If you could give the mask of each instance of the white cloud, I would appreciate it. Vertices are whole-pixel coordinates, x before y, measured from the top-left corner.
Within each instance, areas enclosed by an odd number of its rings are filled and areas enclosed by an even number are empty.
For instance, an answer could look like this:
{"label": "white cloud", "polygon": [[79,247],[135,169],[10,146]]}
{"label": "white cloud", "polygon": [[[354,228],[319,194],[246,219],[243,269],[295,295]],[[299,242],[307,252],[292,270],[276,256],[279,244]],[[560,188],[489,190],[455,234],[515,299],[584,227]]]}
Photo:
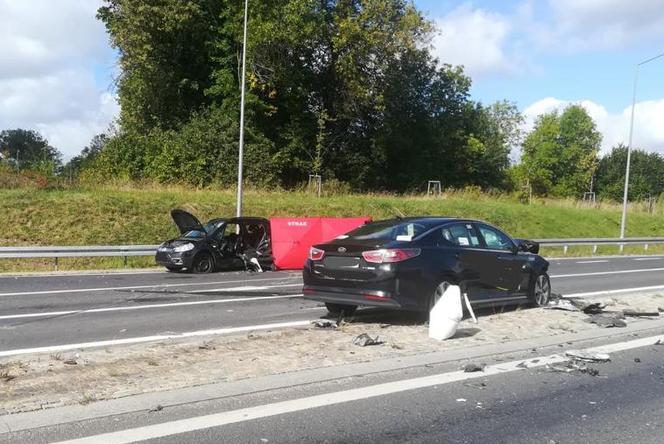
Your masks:
{"label": "white cloud", "polygon": [[23,0],[0,0],[0,129],[21,128],[38,130],[43,135],[68,158],[78,153],[94,135],[106,129],[118,113],[119,109],[114,97],[109,91],[110,84],[99,84],[95,79],[96,69],[102,77],[107,76],[116,58],[110,48],[103,24],[94,17],[102,0],[59,0],[55,1]]}
{"label": "white cloud", "polygon": [[534,36],[547,46],[572,52],[624,48],[631,44],[664,37],[664,8],[661,0],[549,0],[549,6],[553,17],[550,25],[539,24],[539,30]]}
{"label": "white cloud", "polygon": [[[609,113],[605,107],[590,100],[574,101],[563,100],[551,97],[547,97],[532,104],[523,111],[526,118],[525,129],[531,130],[538,115],[556,110],[562,110],[570,104],[578,104],[583,106],[596,123],[598,130],[603,134],[602,152],[606,153],[614,146],[620,143],[628,144],[629,128],[631,113],[631,105],[619,113]],[[635,109],[635,118],[633,140],[633,146],[646,151],[654,151],[664,154],[664,127],[661,123],[664,115],[664,99],[637,102]]]}
{"label": "white cloud", "polygon": [[502,73],[511,71],[514,65],[506,52],[505,45],[512,27],[509,19],[503,15],[481,9],[475,9],[469,4],[463,4],[443,17],[435,20],[439,33],[433,40],[434,53],[442,63],[449,63],[455,65],[464,65],[466,72],[473,77],[491,73]]}

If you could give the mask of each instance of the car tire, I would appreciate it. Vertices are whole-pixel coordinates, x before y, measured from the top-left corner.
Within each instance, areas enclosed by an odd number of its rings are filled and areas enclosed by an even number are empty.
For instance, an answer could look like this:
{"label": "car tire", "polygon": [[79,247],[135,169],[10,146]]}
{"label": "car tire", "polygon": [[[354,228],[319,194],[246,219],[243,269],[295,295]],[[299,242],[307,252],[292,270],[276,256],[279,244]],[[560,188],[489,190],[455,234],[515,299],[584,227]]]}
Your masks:
{"label": "car tire", "polygon": [[352,316],[355,312],[357,308],[357,305],[351,305],[332,303],[324,303],[330,315],[335,317],[341,315],[342,311],[345,316]]}
{"label": "car tire", "polygon": [[166,269],[170,272],[178,272],[182,271],[182,267],[172,266],[165,266]]}
{"label": "car tire", "polygon": [[202,274],[211,273],[214,269],[214,263],[212,257],[209,253],[200,253],[194,258],[192,268],[192,272],[198,274]]}
{"label": "car tire", "polygon": [[550,299],[551,291],[550,279],[547,273],[539,273],[536,277],[531,290],[530,298],[533,305],[539,307],[547,305]]}

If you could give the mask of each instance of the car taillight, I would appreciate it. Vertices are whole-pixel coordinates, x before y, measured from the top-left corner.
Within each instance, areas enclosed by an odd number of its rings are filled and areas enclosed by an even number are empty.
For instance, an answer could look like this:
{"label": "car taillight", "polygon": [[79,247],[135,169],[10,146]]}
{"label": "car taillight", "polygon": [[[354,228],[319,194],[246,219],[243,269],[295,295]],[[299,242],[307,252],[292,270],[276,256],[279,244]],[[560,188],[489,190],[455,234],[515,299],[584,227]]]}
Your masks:
{"label": "car taillight", "polygon": [[321,260],[324,256],[325,253],[324,250],[318,249],[314,247],[311,247],[309,253],[309,258],[313,261],[317,261]]}
{"label": "car taillight", "polygon": [[421,251],[420,249],[408,248],[410,249],[385,249],[368,251],[361,253],[365,261],[371,263],[394,263],[401,262],[419,255]]}

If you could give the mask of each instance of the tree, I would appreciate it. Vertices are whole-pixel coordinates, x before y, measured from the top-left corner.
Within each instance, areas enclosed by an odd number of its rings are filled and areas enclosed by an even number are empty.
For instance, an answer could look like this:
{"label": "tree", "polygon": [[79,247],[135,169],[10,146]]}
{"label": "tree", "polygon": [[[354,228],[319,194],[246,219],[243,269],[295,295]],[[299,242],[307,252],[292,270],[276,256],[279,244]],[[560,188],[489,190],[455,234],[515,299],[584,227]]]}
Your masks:
{"label": "tree", "polygon": [[[646,195],[657,196],[664,192],[664,157],[657,153],[650,153],[637,149],[632,149],[630,167],[630,182],[627,195],[630,200],[643,199]],[[621,144],[612,148],[611,152],[606,155],[600,160],[597,172],[596,186],[597,192],[600,197],[622,202],[624,190],[625,171],[627,158],[627,147]]]}
{"label": "tree", "polygon": [[77,174],[83,169],[92,163],[100,154],[108,142],[110,137],[109,135],[102,133],[94,136],[87,147],[83,148],[80,154],[74,157],[66,164],[64,166],[61,173],[66,177],[72,177]]}
{"label": "tree", "polygon": [[602,135],[597,131],[594,121],[580,105],[570,105],[560,114],[556,111],[539,116],[531,133],[527,135],[522,145],[521,169],[533,188],[534,193],[562,196],[578,197],[584,192],[589,190],[592,178],[597,168],[598,156]]}
{"label": "tree", "polygon": [[33,130],[17,129],[5,130],[0,132],[0,151],[5,152],[10,160],[11,159],[22,169],[50,169],[52,172],[61,165],[61,161],[62,155],[53,147],[49,145],[48,141],[37,132]]}
{"label": "tree", "polygon": [[[407,0],[252,0],[250,4],[247,71],[246,128],[262,166],[251,171],[284,186],[295,185],[313,172],[349,183],[356,189],[408,190],[420,187],[427,179],[440,178],[448,186],[478,185],[500,186],[509,160],[509,147],[518,113],[506,103],[485,107],[470,100],[470,81],[461,68],[439,63],[428,48],[434,26]],[[98,13],[120,55],[121,74],[117,85],[122,109],[119,134],[111,139],[94,167],[111,174],[206,185],[213,181],[230,184],[230,162],[238,125],[243,13],[242,2],[223,0],[107,0]],[[223,173],[209,170],[224,155]],[[179,168],[182,162],[196,166],[188,170]],[[184,134],[192,138],[185,147]],[[169,179],[168,171],[178,171]]]}

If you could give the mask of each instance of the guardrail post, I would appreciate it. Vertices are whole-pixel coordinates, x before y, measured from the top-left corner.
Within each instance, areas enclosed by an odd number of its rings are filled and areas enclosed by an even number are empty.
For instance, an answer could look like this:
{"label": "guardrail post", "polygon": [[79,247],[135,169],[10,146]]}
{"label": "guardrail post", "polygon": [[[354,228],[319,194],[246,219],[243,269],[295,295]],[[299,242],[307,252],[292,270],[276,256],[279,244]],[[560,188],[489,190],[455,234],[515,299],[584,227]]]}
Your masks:
{"label": "guardrail post", "polygon": [[124,268],[128,268],[128,256],[125,255],[124,258]]}
{"label": "guardrail post", "polygon": [[593,246],[592,254],[594,254],[592,255],[596,254],[597,250],[597,245],[596,244],[594,245]]}
{"label": "guardrail post", "polygon": [[624,249],[624,244],[621,243],[620,246],[619,250],[621,255],[622,253],[623,255]]}
{"label": "guardrail post", "polygon": [[58,257],[55,257],[54,260],[55,271],[58,271]]}
{"label": "guardrail post", "polygon": [[563,248],[563,254],[566,255],[568,250],[568,245],[564,245]]}
{"label": "guardrail post", "polygon": [[644,251],[648,252],[646,251],[648,251],[648,243],[645,243],[644,246]]}

